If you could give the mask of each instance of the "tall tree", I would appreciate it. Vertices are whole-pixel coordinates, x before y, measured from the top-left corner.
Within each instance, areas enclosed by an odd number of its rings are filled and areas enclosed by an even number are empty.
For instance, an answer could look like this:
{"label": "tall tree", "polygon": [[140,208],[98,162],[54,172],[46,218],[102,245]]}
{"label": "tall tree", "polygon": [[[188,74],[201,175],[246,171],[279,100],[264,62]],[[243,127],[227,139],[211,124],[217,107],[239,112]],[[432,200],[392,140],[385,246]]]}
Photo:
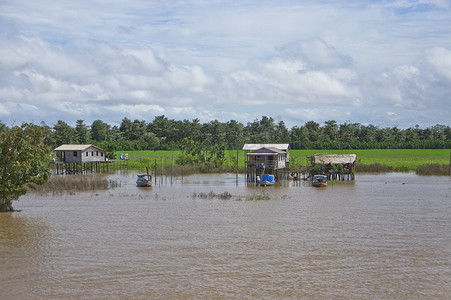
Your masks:
{"label": "tall tree", "polygon": [[176,122],[174,120],[170,120],[163,115],[154,117],[153,122],[149,123],[147,130],[154,133],[160,140],[162,145],[160,147],[163,149],[168,149],[174,146],[174,142],[180,144],[181,140],[177,140],[178,135],[177,132]]}
{"label": "tall tree", "polygon": [[27,192],[27,185],[35,184],[39,185],[44,183],[48,180],[50,173],[48,166],[50,152],[50,148],[44,144],[45,133],[45,129],[39,126],[25,123],[20,126],[16,126],[9,128],[0,122],[0,149],[1,153],[0,160],[0,211],[13,211],[12,201],[17,200]]}
{"label": "tall tree", "polygon": [[276,126],[272,117],[262,116],[262,118],[260,121],[259,127],[260,133],[260,137],[264,142],[265,143],[270,143],[274,142],[276,138],[275,133],[276,132],[275,128]]}
{"label": "tall tree", "polygon": [[283,121],[279,121],[279,122],[275,127],[275,141],[273,142],[282,143],[288,143],[290,138],[290,135],[288,130]]}
{"label": "tall tree", "polygon": [[88,126],[84,124],[84,120],[77,120],[75,129],[77,133],[78,137],[78,143],[83,144],[87,144],[89,140],[89,133]]}
{"label": "tall tree", "polygon": [[41,123],[41,127],[44,131],[45,132],[44,143],[49,146],[53,148],[52,149],[57,147],[60,146],[56,143],[55,136],[53,129],[49,126],[43,121]]}
{"label": "tall tree", "polygon": [[304,126],[307,130],[308,134],[308,137],[309,141],[314,142],[321,140],[321,135],[320,124],[316,122],[312,121],[307,121]]}
{"label": "tall tree", "polygon": [[57,120],[57,124],[55,124],[53,128],[54,130],[54,138],[57,145],[66,144],[71,144],[78,143],[78,135],[76,130],[70,126],[65,122],[61,120]]}
{"label": "tall tree", "polygon": [[141,138],[146,134],[147,130],[147,126],[144,120],[142,121],[140,121],[136,119],[136,120],[133,121],[132,126],[132,131],[130,139],[135,140],[143,139]]}
{"label": "tall tree", "polygon": [[110,129],[110,125],[109,125],[101,120],[96,120],[92,123],[91,127],[91,131],[92,139],[96,141],[106,141],[111,140],[110,135],[111,137]]}
{"label": "tall tree", "polygon": [[376,140],[376,135],[378,128],[375,126],[371,124],[367,126],[362,126],[360,130],[360,141],[364,143],[374,143]]}
{"label": "tall tree", "polygon": [[133,125],[130,119],[129,119],[125,117],[122,120],[122,121],[119,128],[121,135],[124,140],[130,140],[132,136]]}
{"label": "tall tree", "polygon": [[244,126],[240,123],[235,120],[232,120],[227,122],[225,126],[226,126],[225,131],[227,145],[228,149],[239,149],[243,146],[242,143],[244,139],[243,132]]}
{"label": "tall tree", "polygon": [[350,143],[357,141],[359,136],[360,129],[360,125],[359,123],[355,123],[345,122],[346,123],[340,125],[339,128],[338,133],[340,141]]}
{"label": "tall tree", "polygon": [[329,141],[333,141],[337,139],[338,131],[338,126],[335,120],[328,120],[330,121],[325,121],[325,125],[323,128],[324,133],[324,137],[328,139]]}
{"label": "tall tree", "polygon": [[212,145],[224,143],[226,135],[225,128],[225,124],[218,121],[219,120],[214,120],[207,123],[206,123],[202,129],[202,133],[203,132],[205,136],[204,137],[208,139],[208,143]]}
{"label": "tall tree", "polygon": [[146,132],[142,138],[146,145],[146,148],[149,149],[155,150],[159,147],[160,143],[160,141],[159,139],[154,133],[150,132]]}

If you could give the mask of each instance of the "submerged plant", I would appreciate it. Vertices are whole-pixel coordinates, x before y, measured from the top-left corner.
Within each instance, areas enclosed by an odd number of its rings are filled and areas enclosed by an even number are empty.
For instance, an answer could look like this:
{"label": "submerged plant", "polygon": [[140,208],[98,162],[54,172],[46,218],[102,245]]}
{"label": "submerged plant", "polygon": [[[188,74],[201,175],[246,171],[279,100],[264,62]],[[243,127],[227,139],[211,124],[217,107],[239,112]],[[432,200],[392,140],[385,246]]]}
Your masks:
{"label": "submerged plant", "polygon": [[251,195],[247,195],[246,198],[247,201],[255,201],[266,200],[270,200],[270,196],[266,194],[253,194]]}
{"label": "submerged plant", "polygon": [[121,186],[121,182],[116,179],[108,179],[107,177],[99,175],[56,175],[50,177],[49,181],[41,186],[36,187],[31,191],[41,194],[46,194],[61,195],[67,193],[71,195],[75,194],[76,192],[89,191],[93,191],[113,189]]}
{"label": "submerged plant", "polygon": [[428,165],[424,165],[417,167],[416,172],[416,174],[421,175],[442,175],[447,176],[445,175],[450,175],[451,165],[439,164],[426,164]]}
{"label": "submerged plant", "polygon": [[193,191],[192,198],[196,198],[209,199],[218,198],[223,200],[227,200],[233,197],[232,196],[229,192],[226,191],[220,194],[217,194],[212,191],[208,192],[210,193],[206,193],[202,192],[198,194],[197,194],[194,192]]}

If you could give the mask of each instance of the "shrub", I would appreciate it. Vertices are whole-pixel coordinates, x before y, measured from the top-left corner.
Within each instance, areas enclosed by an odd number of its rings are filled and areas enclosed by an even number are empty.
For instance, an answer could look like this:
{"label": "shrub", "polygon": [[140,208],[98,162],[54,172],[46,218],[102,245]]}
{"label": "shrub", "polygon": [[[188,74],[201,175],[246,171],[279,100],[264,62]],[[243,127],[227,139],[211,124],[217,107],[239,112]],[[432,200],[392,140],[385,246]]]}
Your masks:
{"label": "shrub", "polygon": [[450,167],[449,165],[437,164],[425,164],[427,165],[422,165],[416,168],[416,174],[421,175],[451,175],[449,172],[450,171]]}

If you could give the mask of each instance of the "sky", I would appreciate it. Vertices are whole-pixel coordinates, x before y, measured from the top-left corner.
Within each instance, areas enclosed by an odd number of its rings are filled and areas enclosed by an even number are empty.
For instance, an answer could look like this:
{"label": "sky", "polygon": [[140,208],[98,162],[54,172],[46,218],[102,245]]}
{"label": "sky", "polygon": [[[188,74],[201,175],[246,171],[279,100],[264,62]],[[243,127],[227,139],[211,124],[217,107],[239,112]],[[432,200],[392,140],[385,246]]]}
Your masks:
{"label": "sky", "polygon": [[287,127],[300,126],[311,120],[322,124],[329,120],[387,127],[409,128],[418,124],[422,129],[437,124],[451,126],[451,0],[445,0],[280,0],[276,1],[262,0],[176,0],[157,1],[151,0],[51,0],[0,0],[0,121],[8,125],[30,122],[52,126],[61,119],[73,127],[79,119],[89,125],[97,119],[118,126],[124,117],[150,122],[157,116],[164,115],[170,119],[180,120],[197,118],[202,122],[235,120],[244,124],[266,116],[285,123]]}

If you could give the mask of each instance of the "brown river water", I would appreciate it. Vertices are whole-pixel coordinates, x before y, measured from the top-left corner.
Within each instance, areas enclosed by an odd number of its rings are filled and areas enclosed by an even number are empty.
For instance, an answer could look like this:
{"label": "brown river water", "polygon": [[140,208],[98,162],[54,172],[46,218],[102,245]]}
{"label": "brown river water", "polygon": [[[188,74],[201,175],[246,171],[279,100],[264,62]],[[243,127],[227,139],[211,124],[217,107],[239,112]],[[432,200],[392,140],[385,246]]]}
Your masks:
{"label": "brown river water", "polygon": [[[287,181],[272,187],[248,186],[241,175],[237,180],[234,174],[197,175],[160,181],[151,188],[136,188],[135,183],[136,174],[109,175],[120,181],[120,187],[106,191],[77,193],[60,196],[28,194],[15,203],[16,212],[0,214],[0,299],[323,299],[451,299],[451,179],[447,177],[421,177],[414,174],[395,173],[375,175],[358,174],[354,183],[332,184],[325,188],[313,188],[309,183]],[[230,199],[194,197],[211,191],[218,194],[225,192],[232,194]],[[268,200],[248,200],[246,195],[268,195]]]}

